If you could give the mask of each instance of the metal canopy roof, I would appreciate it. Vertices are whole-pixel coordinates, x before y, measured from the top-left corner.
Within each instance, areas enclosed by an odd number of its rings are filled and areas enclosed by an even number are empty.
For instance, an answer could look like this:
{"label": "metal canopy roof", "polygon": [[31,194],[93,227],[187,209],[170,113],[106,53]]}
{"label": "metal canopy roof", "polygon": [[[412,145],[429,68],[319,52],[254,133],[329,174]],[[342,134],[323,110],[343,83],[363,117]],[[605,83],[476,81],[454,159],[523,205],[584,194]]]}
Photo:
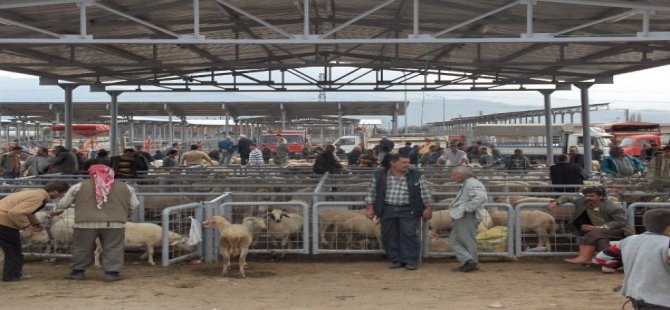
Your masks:
{"label": "metal canopy roof", "polygon": [[[341,101],[319,102],[123,102],[118,103],[119,116],[125,117],[142,116],[167,116],[171,114],[176,117],[197,116],[225,116],[227,112],[233,119],[240,120],[239,117],[262,117],[263,122],[277,121],[281,119],[282,109],[286,111],[287,120],[315,118],[321,118],[325,115],[337,116],[340,111],[344,115],[392,115],[396,113],[402,116],[405,112],[402,102],[388,101]],[[0,115],[16,117],[22,119],[53,120],[57,112],[64,116],[64,102],[0,102]],[[99,102],[73,102],[74,114],[79,122],[107,120],[110,114],[109,103]],[[247,121],[256,123],[252,118]]]}
{"label": "metal canopy roof", "polygon": [[[593,80],[610,80],[612,75],[670,64],[670,7],[666,0],[626,1],[564,0],[328,0],[324,1],[296,0],[253,1],[237,0],[10,0],[0,2],[0,69],[77,83],[118,85],[115,89],[132,91],[139,85],[154,85],[143,90],[244,91],[363,91],[446,90],[530,90],[536,88],[562,88],[556,84]],[[307,67],[320,68],[310,72]]]}

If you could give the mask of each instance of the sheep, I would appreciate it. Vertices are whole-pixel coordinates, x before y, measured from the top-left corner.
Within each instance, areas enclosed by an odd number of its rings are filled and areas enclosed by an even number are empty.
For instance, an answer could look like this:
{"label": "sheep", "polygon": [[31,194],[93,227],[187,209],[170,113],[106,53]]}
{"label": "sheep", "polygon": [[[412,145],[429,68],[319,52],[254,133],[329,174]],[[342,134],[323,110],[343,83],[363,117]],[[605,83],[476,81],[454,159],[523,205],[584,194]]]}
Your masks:
{"label": "sheep", "polygon": [[[556,234],[556,223],[554,217],[550,214],[546,212],[538,210],[522,210],[520,216],[521,222],[520,224],[523,231],[534,231],[538,236],[538,242],[537,246],[538,248],[544,245],[546,248],[551,249],[549,234],[554,235]],[[496,226],[507,226],[508,213],[500,211],[496,208],[492,208],[490,212]]]}
{"label": "sheep", "polygon": [[252,234],[252,247],[255,247],[258,239],[262,231],[267,229],[267,227],[265,219],[258,217],[246,217],[242,220],[242,224],[247,226]]}
{"label": "sheep", "polygon": [[375,217],[373,220],[368,219],[365,215],[360,214],[356,214],[343,222],[340,226],[343,229],[340,231],[346,233],[346,240],[347,248],[352,248],[352,243],[355,235],[362,236],[365,243],[373,235],[376,239],[381,248],[382,243],[381,238],[381,226],[378,218]]}
{"label": "sheep", "polygon": [[[433,211],[432,217],[428,222],[430,229],[434,232],[439,234],[442,231],[451,230],[453,226],[453,220],[450,214],[448,209],[443,210]],[[477,232],[485,231],[489,228],[493,226],[493,223],[491,217],[486,209],[484,209],[484,214],[482,219],[479,223],[477,228]]]}
{"label": "sheep", "polygon": [[73,235],[75,220],[74,213],[63,213],[63,214],[51,217],[51,225],[49,229],[49,233],[52,239],[52,249],[53,253],[55,253],[62,248],[66,249],[70,247],[73,239]]}
{"label": "sheep", "polygon": [[231,224],[225,217],[219,216],[212,216],[203,223],[203,227],[216,229],[219,233],[220,243],[220,254],[223,258],[223,266],[221,276],[225,276],[228,272],[230,268],[230,258],[239,256],[239,268],[241,276],[245,278],[246,257],[253,239],[253,231],[258,227],[261,229],[267,229],[263,220],[255,218],[245,218],[242,224]]}
{"label": "sheep", "polygon": [[160,218],[162,213],[163,209],[170,207],[195,202],[191,198],[181,195],[169,195],[165,195],[157,196],[144,196],[144,208],[145,214],[147,218]]}
{"label": "sheep", "polygon": [[[329,244],[328,240],[326,237],[326,232],[333,230],[332,236],[336,236],[341,227],[337,225],[340,224],[352,217],[362,214],[366,210],[344,210],[326,209],[319,212],[319,227],[320,243],[326,248]],[[335,238],[329,238],[332,240]]]}
{"label": "sheep", "polygon": [[303,216],[295,213],[287,213],[281,209],[273,209],[268,215],[269,219],[268,234],[272,240],[273,244],[277,246],[277,241],[281,241],[281,249],[286,249],[289,245],[289,238],[292,236],[299,235],[303,228]]}
{"label": "sheep", "polygon": [[[150,223],[139,223],[127,222],[125,225],[125,232],[124,245],[128,248],[143,247],[146,251],[141,257],[141,259],[147,259],[149,265],[155,266],[155,263],[153,257],[154,251],[154,247],[161,244],[162,240],[162,227],[156,224]],[[168,234],[168,239],[171,246],[176,246],[183,250],[190,251],[193,249],[186,244],[186,239],[180,235],[171,231]],[[100,257],[102,250],[99,240],[96,239],[97,246],[95,252],[95,266],[100,268]]]}
{"label": "sheep", "polygon": [[432,252],[451,252],[451,248],[449,242],[450,241],[446,238],[442,238],[437,234],[431,231],[429,233],[429,250]]}

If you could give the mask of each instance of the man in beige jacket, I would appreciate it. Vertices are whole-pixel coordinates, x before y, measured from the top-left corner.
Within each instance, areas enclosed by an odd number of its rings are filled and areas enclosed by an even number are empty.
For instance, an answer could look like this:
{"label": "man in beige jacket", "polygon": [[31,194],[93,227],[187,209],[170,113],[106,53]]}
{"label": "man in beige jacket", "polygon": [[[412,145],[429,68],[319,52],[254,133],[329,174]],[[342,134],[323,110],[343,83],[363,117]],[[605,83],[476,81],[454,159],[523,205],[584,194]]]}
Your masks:
{"label": "man in beige jacket", "polygon": [[204,162],[208,162],[210,165],[214,165],[214,161],[205,153],[199,150],[198,151],[198,146],[194,144],[190,146],[190,151],[183,153],[180,164],[184,166],[202,165]]}
{"label": "man in beige jacket", "polygon": [[0,246],[5,252],[2,281],[9,282],[30,278],[22,274],[23,260],[21,241],[19,233],[19,229],[41,230],[42,226],[33,214],[43,207],[49,200],[61,197],[71,187],[66,183],[62,181],[50,181],[42,189],[28,190],[14,193],[0,200]]}

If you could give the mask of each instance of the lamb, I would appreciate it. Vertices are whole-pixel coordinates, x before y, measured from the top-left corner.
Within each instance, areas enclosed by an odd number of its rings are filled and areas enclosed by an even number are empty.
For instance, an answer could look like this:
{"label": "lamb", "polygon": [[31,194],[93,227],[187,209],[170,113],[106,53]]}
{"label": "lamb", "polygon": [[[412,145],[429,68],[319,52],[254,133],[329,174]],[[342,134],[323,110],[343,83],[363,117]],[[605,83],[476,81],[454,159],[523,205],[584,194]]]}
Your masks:
{"label": "lamb", "polygon": [[[451,230],[453,225],[453,219],[452,219],[448,209],[443,210],[433,211],[432,218],[428,222],[430,229],[434,232],[439,234],[442,231]],[[493,223],[491,217],[486,209],[484,209],[484,215],[482,219],[477,228],[477,232],[485,231],[493,226]]]}
{"label": "lamb", "polygon": [[[370,220],[364,215],[360,214],[356,214],[343,222],[342,225],[337,225],[343,229],[340,231],[346,233],[347,248],[352,248],[354,236],[358,236],[363,237],[363,242],[369,241],[370,236],[374,236],[380,248],[382,244],[381,235],[381,226],[378,218]],[[364,246],[361,248],[365,248],[368,246]]]}
{"label": "lamb", "polygon": [[[335,232],[331,235],[336,235],[339,229],[338,223],[343,223],[348,219],[357,215],[364,214],[359,211],[351,210],[341,210],[328,209],[319,211],[319,232],[321,245],[325,247],[329,245],[328,239],[326,237],[326,233],[331,230]],[[329,238],[332,240],[333,238]]]}
{"label": "lamb", "polygon": [[301,234],[303,227],[303,216],[295,213],[287,213],[281,209],[273,209],[268,215],[270,220],[268,228],[268,233],[273,242],[274,245],[277,246],[277,241],[281,241],[281,249],[286,249],[289,245],[289,237]]}
{"label": "lamb", "polygon": [[51,225],[49,229],[49,233],[52,238],[52,250],[54,254],[60,249],[66,249],[70,247],[73,239],[74,223],[75,218],[73,213],[63,213],[63,214],[51,217]]}
{"label": "lamb", "polygon": [[[556,234],[556,223],[553,216],[546,212],[538,210],[522,210],[520,215],[521,221],[520,225],[524,232],[529,231],[529,230],[535,232],[538,236],[538,242],[537,247],[545,246],[546,248],[551,249],[551,244],[549,234],[554,235]],[[495,208],[491,209],[491,213],[495,226],[507,226],[507,222],[508,214]]]}
{"label": "lamb", "polygon": [[225,276],[228,272],[230,268],[230,258],[239,256],[239,268],[241,276],[245,278],[246,257],[253,239],[253,231],[258,227],[261,229],[267,229],[267,227],[262,219],[249,217],[244,219],[242,224],[231,224],[225,217],[219,216],[212,216],[203,223],[203,227],[216,229],[219,233],[220,241],[220,254],[223,258],[223,267],[221,276]]}
{"label": "lamb", "polygon": [[[141,257],[141,259],[147,259],[148,263],[153,266],[155,265],[153,257],[154,251],[154,247],[161,244],[162,240],[162,227],[156,224],[150,223],[139,223],[127,222],[125,225],[125,237],[124,241],[125,247],[143,247],[146,251]],[[171,246],[176,246],[183,250],[190,251],[193,249],[185,243],[187,239],[178,234],[170,231],[168,235],[168,239]],[[102,252],[102,249],[98,240],[96,240],[97,247],[95,251],[95,266],[100,268],[100,256]]]}

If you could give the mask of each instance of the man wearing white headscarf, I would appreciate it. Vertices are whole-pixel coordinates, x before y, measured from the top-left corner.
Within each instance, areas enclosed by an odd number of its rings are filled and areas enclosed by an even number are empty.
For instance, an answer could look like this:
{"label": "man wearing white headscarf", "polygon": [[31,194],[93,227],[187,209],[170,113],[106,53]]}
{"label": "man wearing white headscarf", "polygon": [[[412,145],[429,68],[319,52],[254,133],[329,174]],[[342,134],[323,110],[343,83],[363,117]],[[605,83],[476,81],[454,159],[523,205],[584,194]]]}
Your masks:
{"label": "man wearing white headscarf", "polygon": [[121,280],[120,272],[124,259],[125,222],[127,221],[129,210],[136,208],[140,204],[134,189],[124,182],[114,180],[114,172],[109,166],[97,164],[91,166],[88,171],[91,178],[83,181],[71,187],[58,205],[56,215],[74,204],[75,209],[72,254],[71,273],[65,278],[75,280],[83,280],[86,268],[93,263],[96,238],[100,238],[102,249],[102,267],[105,273],[102,281],[109,282]]}

